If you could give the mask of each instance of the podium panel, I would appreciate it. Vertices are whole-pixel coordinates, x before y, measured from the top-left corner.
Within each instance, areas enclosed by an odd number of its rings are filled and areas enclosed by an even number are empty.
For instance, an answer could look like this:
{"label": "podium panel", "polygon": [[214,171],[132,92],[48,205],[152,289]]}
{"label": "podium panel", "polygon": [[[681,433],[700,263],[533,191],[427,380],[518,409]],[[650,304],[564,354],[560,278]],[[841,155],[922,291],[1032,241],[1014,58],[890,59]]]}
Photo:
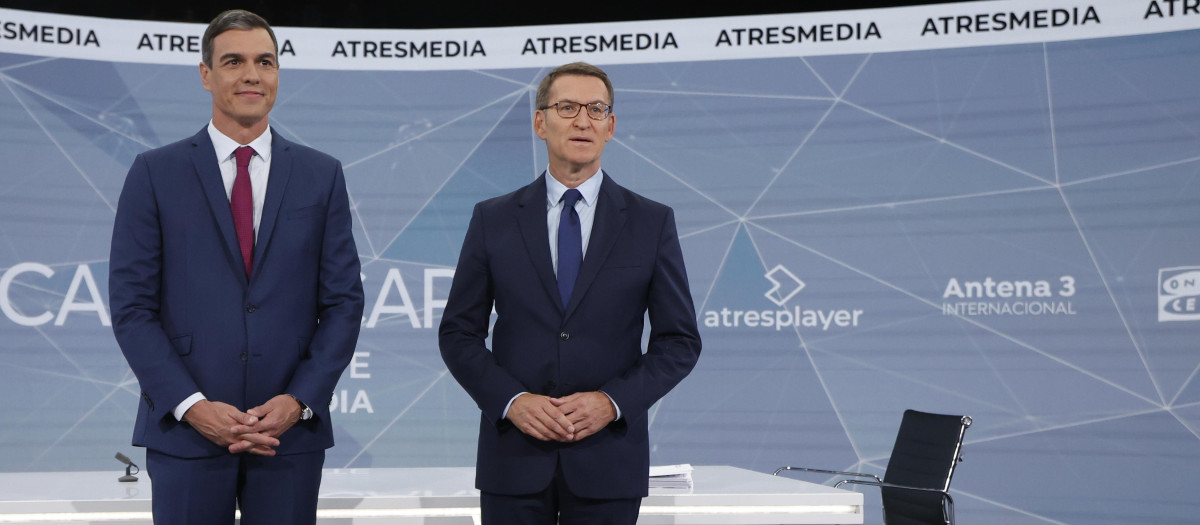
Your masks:
{"label": "podium panel", "polygon": [[[690,489],[653,488],[643,501],[639,525],[679,524],[697,525],[722,524],[863,524],[863,494],[728,466],[697,466],[693,472],[694,487]],[[325,469],[318,511],[318,524],[471,524],[479,522],[479,493],[474,487],[474,469],[469,467],[445,468],[403,468]],[[0,482],[0,523],[100,523],[151,524],[150,479],[143,473],[136,482],[118,482],[119,472],[57,472],[53,473],[2,473]]]}

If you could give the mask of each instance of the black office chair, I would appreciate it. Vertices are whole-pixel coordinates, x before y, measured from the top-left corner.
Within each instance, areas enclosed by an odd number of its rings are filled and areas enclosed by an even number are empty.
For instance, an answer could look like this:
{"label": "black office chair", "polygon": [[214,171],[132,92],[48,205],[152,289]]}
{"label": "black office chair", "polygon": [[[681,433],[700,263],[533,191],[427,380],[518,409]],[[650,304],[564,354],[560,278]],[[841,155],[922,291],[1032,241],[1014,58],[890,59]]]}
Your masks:
{"label": "black office chair", "polygon": [[787,466],[777,469],[774,474],[789,470],[874,478],[874,481],[846,479],[839,481],[834,487],[840,487],[845,484],[880,486],[884,521],[888,525],[955,525],[953,500],[948,492],[956,464],[962,461],[961,451],[965,431],[973,422],[969,416],[931,414],[910,409],[905,411],[883,479],[869,474]]}

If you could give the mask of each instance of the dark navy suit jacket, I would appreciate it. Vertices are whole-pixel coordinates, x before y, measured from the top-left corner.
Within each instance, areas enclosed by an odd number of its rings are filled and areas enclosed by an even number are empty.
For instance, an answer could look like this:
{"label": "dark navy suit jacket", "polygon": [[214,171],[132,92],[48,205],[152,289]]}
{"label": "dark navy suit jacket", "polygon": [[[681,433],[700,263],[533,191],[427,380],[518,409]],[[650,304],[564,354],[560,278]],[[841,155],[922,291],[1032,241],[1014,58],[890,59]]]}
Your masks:
{"label": "dark navy suit jacket", "polygon": [[298,423],[280,437],[279,454],[318,451],[334,445],[328,407],[336,383],[352,356],[360,326],[363,302],[359,260],[353,237],[345,182],[340,163],[330,156],[286,140],[273,131],[269,179],[253,259],[253,274],[247,279],[213,145],[205,128],[193,137],[138,155],[127,176],[116,215],[110,258],[109,292],[117,340],[142,390],[132,443],[178,457],[205,457],[229,453],[172,415],[175,406],[195,391],[244,411],[283,393],[290,393],[314,409],[315,418]]}
{"label": "dark navy suit jacket", "polygon": [[[600,191],[589,243],[568,307],[562,308],[549,248],[545,175],[515,192],[477,204],[467,231],[440,328],[439,346],[448,369],[481,408],[476,484],[478,489],[501,494],[528,494],[547,488],[559,462],[566,484],[575,495],[598,498],[629,498],[646,496],[649,461],[647,410],[688,374],[698,360],[701,344],[672,210],[621,187],[605,174]],[[511,398],[523,391],[556,397],[597,389],[608,394],[621,409],[622,418],[577,443],[542,442],[526,435],[501,416]],[[490,353],[485,344],[493,303],[497,314]],[[647,349],[642,353],[643,323],[647,311],[651,325]]]}

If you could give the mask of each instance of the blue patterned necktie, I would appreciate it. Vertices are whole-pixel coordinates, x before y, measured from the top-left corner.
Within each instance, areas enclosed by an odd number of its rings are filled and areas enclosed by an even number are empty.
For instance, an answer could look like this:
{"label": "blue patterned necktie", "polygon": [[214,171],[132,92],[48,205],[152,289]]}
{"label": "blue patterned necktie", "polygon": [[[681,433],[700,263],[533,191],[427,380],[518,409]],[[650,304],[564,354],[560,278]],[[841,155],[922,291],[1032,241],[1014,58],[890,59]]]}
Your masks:
{"label": "blue patterned necktie", "polygon": [[564,193],[562,200],[564,204],[559,223],[557,245],[558,249],[557,278],[558,286],[564,310],[570,300],[573,287],[579,272],[583,257],[580,219],[574,205],[583,197],[578,189],[569,189]]}

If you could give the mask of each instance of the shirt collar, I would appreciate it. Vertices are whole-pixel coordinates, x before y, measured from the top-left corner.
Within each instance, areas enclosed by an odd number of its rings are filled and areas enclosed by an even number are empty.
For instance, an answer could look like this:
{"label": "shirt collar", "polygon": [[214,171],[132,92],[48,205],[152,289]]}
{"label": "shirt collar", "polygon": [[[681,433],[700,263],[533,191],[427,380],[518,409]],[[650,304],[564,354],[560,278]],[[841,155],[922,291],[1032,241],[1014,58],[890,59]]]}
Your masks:
{"label": "shirt collar", "polygon": [[[242,145],[220,132],[210,120],[207,130],[214,147],[217,157],[219,163],[231,157],[236,149]],[[272,141],[272,135],[270,126],[258,137],[251,141],[248,145],[254,149],[256,154],[260,156],[266,162],[270,161]]]}
{"label": "shirt collar", "polygon": [[[582,198],[586,206],[594,206],[599,193],[603,177],[602,169],[598,169],[596,173],[587,179],[576,188],[581,192]],[[553,207],[561,200],[563,195],[568,189],[568,188],[551,175],[547,169],[546,181],[548,206]]]}

